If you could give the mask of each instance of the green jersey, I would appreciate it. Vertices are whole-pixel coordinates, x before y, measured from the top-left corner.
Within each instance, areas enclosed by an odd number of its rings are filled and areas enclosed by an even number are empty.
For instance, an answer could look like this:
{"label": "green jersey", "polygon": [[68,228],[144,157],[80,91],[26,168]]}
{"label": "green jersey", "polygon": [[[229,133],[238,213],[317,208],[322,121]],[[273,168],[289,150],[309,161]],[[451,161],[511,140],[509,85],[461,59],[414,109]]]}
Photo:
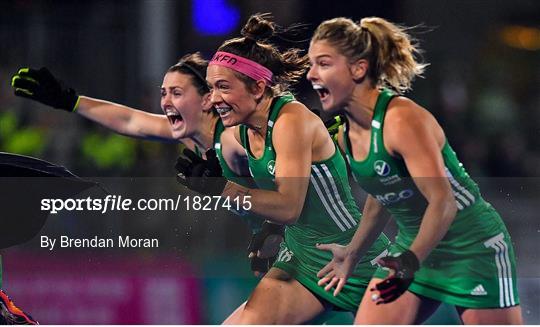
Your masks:
{"label": "green jersey", "polygon": [[[357,161],[353,158],[346,124],[344,131],[345,152],[354,178],[362,187],[366,191],[382,204],[394,217],[398,226],[399,234],[396,240],[400,245],[407,247],[411,244],[417,233],[424,213],[428,203],[415,184],[411,177],[403,160],[392,156],[387,152],[384,146],[383,135],[384,118],[388,104],[394,95],[390,90],[383,89],[377,101],[371,124],[371,136],[370,149],[367,157],[362,161]],[[455,153],[446,140],[442,152],[447,176],[450,182],[458,210],[457,215],[446,236],[442,243],[464,233],[458,228],[463,225],[462,220],[468,217],[472,220],[478,212],[488,209],[490,205],[481,197],[478,186],[470,177],[458,159]]]}
{"label": "green jersey", "polygon": [[[247,179],[242,178],[231,169],[228,165],[223,156],[222,150],[221,137],[222,134],[225,130],[225,128],[221,120],[222,119],[218,119],[215,126],[214,130],[213,141],[213,148],[216,152],[222,171],[223,175],[226,179],[230,180],[247,187],[252,186],[245,180]],[[197,146],[195,148],[195,153],[200,157],[202,157],[202,153]]]}
{"label": "green jersey", "polygon": [[244,177],[240,176],[231,169],[228,165],[223,156],[221,138],[222,133],[225,131],[225,128],[220,118],[216,123],[213,141],[213,147],[215,150],[222,169],[223,177],[234,182],[246,187],[253,187],[253,184],[249,180]]}
{"label": "green jersey", "polygon": [[[221,135],[226,130],[221,120],[222,119],[218,119],[214,130],[213,143],[213,148],[215,149],[222,171],[224,177],[229,180],[239,184],[246,187],[253,187],[252,183],[247,179],[245,177],[241,177],[232,170],[228,165],[223,156],[221,140]],[[245,221],[253,232],[260,230],[261,226],[265,219],[253,214],[246,214],[238,212],[235,212],[243,217]],[[196,147],[196,153],[198,156],[202,156],[200,151]]]}
{"label": "green jersey", "polygon": [[[340,233],[356,227],[359,221],[360,213],[352,198],[346,172],[346,165],[340,153],[336,148],[335,153],[329,158],[320,162],[313,162],[311,168],[310,183],[308,189],[305,203],[299,218],[295,224],[287,228],[288,233],[300,239],[311,239],[316,240],[321,237]],[[296,99],[290,94],[275,98],[270,114],[263,155],[259,158],[255,158],[250,152],[246,126],[240,126],[240,135],[242,143],[248,154],[250,172],[259,188],[269,190],[275,190],[274,175],[276,153],[272,144],[272,134],[273,126],[281,108]]]}
{"label": "green jersey", "polygon": [[[508,233],[500,217],[493,207],[482,198],[478,187],[465,170],[446,140],[441,151],[447,177],[450,183],[458,210],[455,218],[444,237],[433,250],[415,276],[415,282],[410,289],[426,296],[466,307],[507,307],[519,303],[514,282],[512,278],[515,274],[513,251]],[[346,124],[344,131],[345,153],[354,178],[362,188],[376,199],[392,214],[398,226],[398,234],[392,250],[396,253],[408,248],[416,237],[428,203],[415,184],[408,171],[404,160],[390,155],[384,147],[383,132],[384,120],[388,105],[394,95],[390,90],[383,89],[377,99],[371,124],[370,150],[367,157],[361,161],[354,160]],[[504,275],[505,286],[499,288],[499,279]],[[506,300],[499,303],[499,295]],[[482,270],[484,275],[473,273]]]}
{"label": "green jersey", "polygon": [[[280,253],[274,266],[287,272],[308,289],[323,299],[345,310],[356,311],[366,287],[376,268],[375,262],[378,256],[384,255],[388,241],[383,233],[359,264],[343,291],[336,297],[317,284],[316,274],[333,258],[331,253],[319,250],[314,245],[318,243],[336,243],[345,245],[349,243],[357,227],[361,215],[353,199],[347,176],[346,164],[337,147],[335,153],[328,159],[312,163],[309,184],[303,208],[299,217],[295,223],[286,227],[285,240],[282,244]],[[271,105],[263,153],[260,158],[254,157],[250,150],[247,126],[240,125],[240,135],[242,144],[248,155],[250,173],[259,188],[267,190],[276,190],[274,175],[276,155],[272,141],[273,127],[283,106],[295,100],[291,93],[287,93],[274,99]]]}

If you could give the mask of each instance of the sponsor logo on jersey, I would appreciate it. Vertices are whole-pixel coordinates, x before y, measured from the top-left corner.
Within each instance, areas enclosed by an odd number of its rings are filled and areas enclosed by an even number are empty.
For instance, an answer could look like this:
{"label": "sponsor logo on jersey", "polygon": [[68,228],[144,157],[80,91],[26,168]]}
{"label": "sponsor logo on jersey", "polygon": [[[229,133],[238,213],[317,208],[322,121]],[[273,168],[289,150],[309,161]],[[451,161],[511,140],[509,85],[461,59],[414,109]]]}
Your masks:
{"label": "sponsor logo on jersey", "polygon": [[270,174],[274,176],[275,174],[275,162],[274,160],[270,160],[267,164],[267,169]]}
{"label": "sponsor logo on jersey", "polygon": [[384,177],[389,175],[391,169],[389,164],[382,160],[378,160],[374,162],[374,167],[373,167],[376,173],[380,176]]}
{"label": "sponsor logo on jersey", "polygon": [[480,296],[487,295],[487,291],[484,288],[482,284],[478,284],[470,293],[471,295]]}
{"label": "sponsor logo on jersey", "polygon": [[403,200],[405,200],[413,196],[414,195],[414,191],[410,189],[406,189],[399,192],[390,192],[385,194],[379,195],[381,194],[375,195],[375,197],[381,204],[385,205],[389,205],[397,203]]}
{"label": "sponsor logo on jersey", "polygon": [[382,184],[388,186],[386,185],[391,185],[400,182],[402,179],[396,174],[394,175],[382,178],[379,179],[379,180]]}

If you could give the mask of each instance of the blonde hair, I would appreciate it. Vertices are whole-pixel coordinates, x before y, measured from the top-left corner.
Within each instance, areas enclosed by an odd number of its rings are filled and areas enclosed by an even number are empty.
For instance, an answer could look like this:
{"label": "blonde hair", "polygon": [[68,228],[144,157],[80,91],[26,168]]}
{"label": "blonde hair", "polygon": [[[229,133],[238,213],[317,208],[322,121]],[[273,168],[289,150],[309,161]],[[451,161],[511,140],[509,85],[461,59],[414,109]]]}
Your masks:
{"label": "blonde hair", "polygon": [[352,62],[362,59],[366,59],[370,63],[367,75],[377,87],[389,87],[401,93],[411,90],[411,84],[415,77],[421,77],[428,64],[420,61],[422,51],[407,32],[407,28],[400,26],[378,17],[363,18],[358,24],[347,18],[340,17],[325,21],[318,26],[311,41],[327,41]]}

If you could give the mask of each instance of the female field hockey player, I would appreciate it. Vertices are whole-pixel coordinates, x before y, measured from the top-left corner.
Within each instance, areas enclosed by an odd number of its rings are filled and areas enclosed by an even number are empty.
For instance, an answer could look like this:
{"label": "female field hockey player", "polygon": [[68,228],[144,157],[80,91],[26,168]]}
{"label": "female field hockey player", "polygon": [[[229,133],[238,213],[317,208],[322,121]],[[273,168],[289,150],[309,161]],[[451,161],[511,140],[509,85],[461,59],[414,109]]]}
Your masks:
{"label": "female field hockey player", "polygon": [[[209,91],[205,78],[208,61],[202,58],[199,53],[184,55],[178,63],[170,67],[165,74],[161,88],[161,108],[164,114],[154,114],[106,101],[78,95],[73,89],[65,87],[45,67],[39,70],[23,68],[12,78],[12,85],[16,95],[35,100],[55,108],[77,113],[117,133],[132,137],[165,142],[183,142],[189,150],[183,151],[192,161],[199,162],[208,155],[215,155],[214,148],[220,146],[221,138],[226,138],[227,134],[219,117],[213,110],[209,98]],[[248,221],[255,232],[250,248],[251,267],[256,275],[264,274],[271,265],[278,249],[276,240],[282,239],[283,227],[268,223],[261,224],[261,218],[253,217]],[[229,178],[248,175],[245,154],[242,146],[232,147],[221,148],[219,153],[225,176]],[[177,165],[184,165],[186,158],[179,158]],[[245,180],[236,179],[241,182]],[[265,243],[268,237],[269,242]]]}
{"label": "female field hockey player", "polygon": [[483,199],[476,183],[470,178],[450,146],[441,127],[427,110],[400,94],[410,89],[413,78],[423,72],[425,65],[415,59],[419,51],[404,29],[382,18],[363,18],[358,24],[347,18],[330,19],[319,25],[312,38],[309,51],[311,67],[307,76],[319,94],[323,109],[330,113],[344,112],[348,121],[338,135],[338,143],[345,153],[355,179],[370,195],[365,204],[362,221],[349,245],[325,244],[318,248],[333,252],[333,259],[319,272],[320,284],[339,294],[372,243],[373,236],[385,222],[379,217],[383,208],[390,212],[398,225],[398,234],[388,256],[379,261],[385,270],[379,269],[369,284],[370,292],[365,293],[356,316],[357,324],[420,324],[443,302],[455,305],[463,322],[467,324],[520,324],[522,320],[516,281],[515,258],[510,236],[498,212]]}
{"label": "female field hockey player", "polygon": [[213,192],[226,197],[249,196],[251,211],[273,222],[286,225],[285,238],[276,262],[254,290],[247,302],[235,311],[225,322],[232,324],[298,324],[308,322],[330,309],[355,311],[373,273],[377,256],[384,254],[388,242],[385,236],[374,237],[374,244],[354,271],[351,281],[338,296],[332,296],[317,284],[316,274],[331,258],[331,254],[317,250],[315,246],[317,242],[349,243],[361,216],[353,200],[347,176],[345,162],[321,120],[286,91],[288,86],[298,80],[307,69],[307,58],[294,49],[281,52],[266,40],[275,34],[276,25],[268,20],[266,15],[253,15],[242,30],[242,37],[225,41],[210,61],[206,78],[211,88],[211,101],[226,127],[235,126],[235,138],[224,141],[223,146],[232,146],[228,142],[241,144],[247,154],[251,174],[259,188],[248,188],[229,181],[214,180]]}

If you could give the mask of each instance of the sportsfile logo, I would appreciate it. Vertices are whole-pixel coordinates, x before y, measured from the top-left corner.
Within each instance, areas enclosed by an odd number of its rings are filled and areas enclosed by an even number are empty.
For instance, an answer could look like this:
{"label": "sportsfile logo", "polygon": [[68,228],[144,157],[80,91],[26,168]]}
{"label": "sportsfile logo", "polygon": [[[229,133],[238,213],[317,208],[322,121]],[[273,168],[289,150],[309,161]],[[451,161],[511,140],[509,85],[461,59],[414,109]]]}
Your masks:
{"label": "sportsfile logo", "polygon": [[380,176],[384,177],[389,175],[391,170],[390,166],[385,161],[381,160],[377,160],[374,164],[374,169],[376,173]]}

